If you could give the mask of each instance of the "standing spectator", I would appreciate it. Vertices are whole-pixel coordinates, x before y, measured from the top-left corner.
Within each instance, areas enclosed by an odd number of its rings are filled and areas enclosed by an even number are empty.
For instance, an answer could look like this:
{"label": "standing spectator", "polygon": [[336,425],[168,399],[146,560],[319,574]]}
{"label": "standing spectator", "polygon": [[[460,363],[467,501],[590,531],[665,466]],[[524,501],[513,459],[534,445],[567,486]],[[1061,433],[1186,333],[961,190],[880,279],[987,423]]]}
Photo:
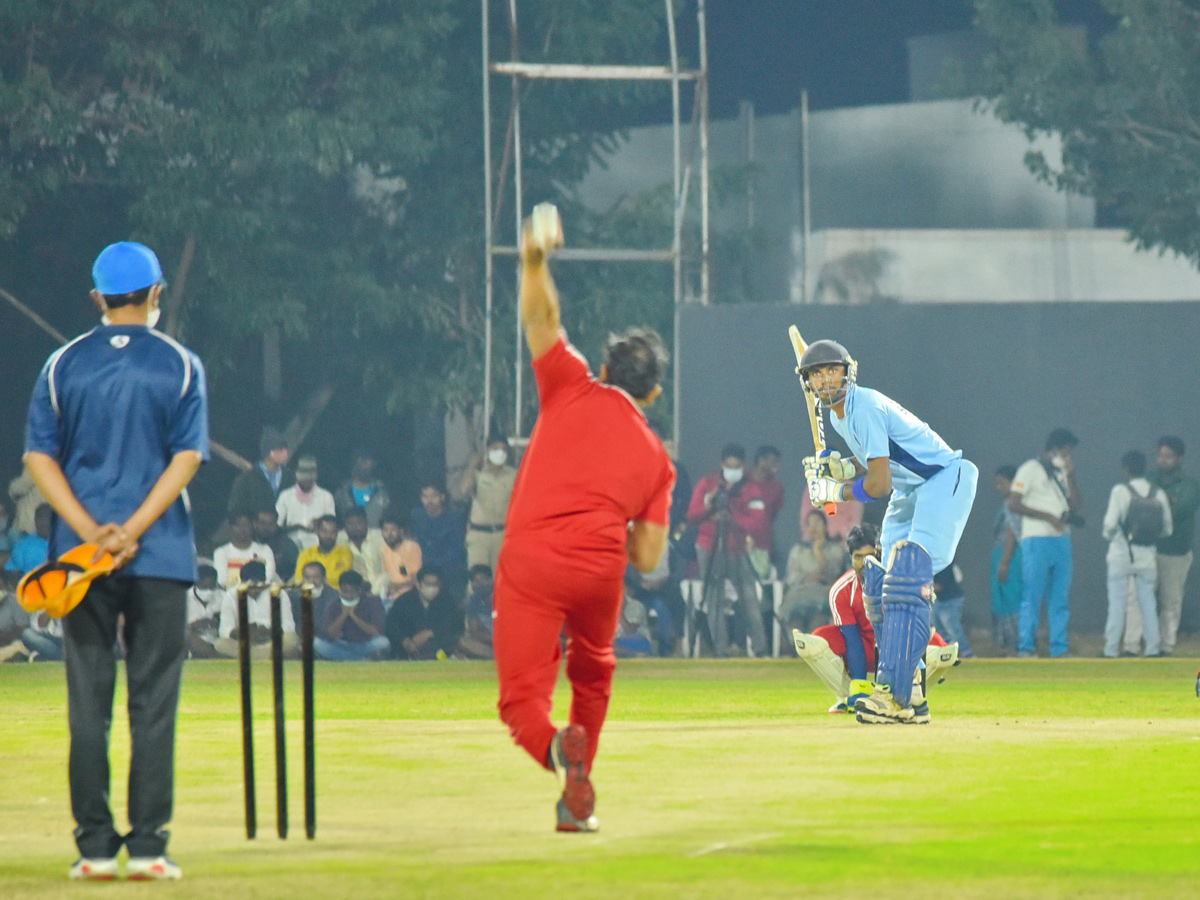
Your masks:
{"label": "standing spectator", "polygon": [[213,566],[217,572],[218,583],[223,590],[236,587],[242,579],[241,571],[245,564],[253,560],[262,561],[266,571],[266,581],[274,580],[276,573],[274,555],[268,546],[253,539],[254,535],[251,513],[246,510],[234,514],[230,528],[231,540],[217,548],[213,555]]}
{"label": "standing spectator", "polygon": [[1171,509],[1167,496],[1162,489],[1151,484],[1145,477],[1146,459],[1141,451],[1131,450],[1121,458],[1124,480],[1112,488],[1103,523],[1102,536],[1110,542],[1106,558],[1108,573],[1108,610],[1105,632],[1104,656],[1117,658],[1126,623],[1126,609],[1130,579],[1134,584],[1143,624],[1147,657],[1161,655],[1161,645],[1155,598],[1157,575],[1156,544],[1159,539],[1170,536],[1172,529]]}
{"label": "standing spectator", "polygon": [[35,515],[38,507],[47,501],[28,471],[23,469],[10,483],[8,489],[9,495],[15,505],[12,526],[21,535],[35,533]]}
{"label": "standing spectator", "polygon": [[253,516],[261,509],[275,505],[282,486],[283,472],[290,455],[284,436],[275,428],[269,426],[264,428],[260,444],[260,462],[248,470],[239,473],[233,483],[227,505],[227,517],[231,520],[236,513],[245,512]]}
{"label": "standing spectator", "polygon": [[1035,656],[1035,637],[1043,602],[1047,605],[1051,656],[1060,657],[1068,652],[1069,595],[1072,577],[1072,550],[1069,527],[1081,510],[1082,498],[1076,482],[1073,452],[1079,441],[1067,428],[1056,428],[1049,435],[1041,456],[1027,461],[1017,470],[1008,507],[1021,517],[1021,549],[1023,564],[1023,591],[1019,622],[1019,655]]}
{"label": "standing spectator", "polygon": [[802,632],[809,633],[819,624],[824,624],[829,608],[829,593],[833,585],[845,573],[848,563],[847,552],[840,542],[829,538],[827,524],[827,518],[823,510],[811,509],[801,523],[803,539],[792,548],[788,556],[785,579],[785,591],[780,614],[788,629],[798,628]]}
{"label": "standing spectator", "polygon": [[[186,589],[196,578],[195,541],[189,508],[181,494],[209,453],[204,369],[197,355],[149,326],[157,319],[163,272],[153,252],[141,244],[123,242],[106,247],[93,266],[93,299],[106,322],[53,353],[39,377],[29,408],[25,466],[57,514],[49,551],[55,558],[86,541],[114,554],[115,572],[92,582],[81,604],[62,620],[71,746],[68,772],[79,859],[69,872],[73,878],[111,880],[117,873],[117,853],[123,844],[129,854],[125,876],[138,880],[180,879],[182,872],[166,855],[174,792],[175,723],[186,644]],[[109,803],[110,771],[108,745],[115,682],[118,621],[123,615],[131,744],[128,798],[129,834],[117,833]]]}
{"label": "standing spectator", "polygon": [[509,446],[507,440],[499,436],[492,436],[487,445],[486,461],[478,456],[472,458],[463,475],[459,485],[459,495],[472,498],[466,538],[467,564],[471,566],[483,564],[495,571],[504,534],[504,525],[517,473],[516,468],[509,464]]}
{"label": "standing spectator", "polygon": [[464,621],[464,632],[458,643],[458,652],[469,659],[494,659],[493,636],[494,584],[492,571],[486,565],[478,564],[469,569],[469,586]]}
{"label": "standing spectator", "polygon": [[406,537],[404,524],[398,514],[388,513],[383,516],[381,532],[383,543],[381,550],[383,573],[377,588],[386,609],[390,609],[392,602],[401,595],[415,588],[417,574],[421,571],[423,564],[422,550],[417,542]]}
{"label": "standing spectator", "polygon": [[[247,599],[249,634],[252,658],[258,660],[269,659],[272,654],[270,620],[270,590],[265,588],[256,594],[248,594]],[[239,628],[236,587],[231,587],[225,591],[219,618],[218,638],[213,644],[216,654],[229,658],[237,658],[239,651]],[[292,605],[281,601],[280,616],[283,654],[290,658],[298,654],[298,642]],[[242,568],[242,582],[266,582],[266,568],[260,560],[252,560]]]}
{"label": "standing spectator", "polygon": [[53,508],[47,503],[40,504],[35,513],[35,532],[24,536],[15,543],[4,570],[10,571],[17,580],[26,573],[44,564],[48,558],[53,512]]}
{"label": "standing spectator", "polygon": [[300,579],[307,564],[314,562],[321,563],[325,571],[325,580],[331,588],[338,589],[342,574],[353,568],[353,555],[348,547],[337,544],[339,528],[336,516],[327,514],[318,520],[316,526],[317,544],[300,552],[295,573],[296,579]]}
{"label": "standing spectator", "polygon": [[422,488],[420,498],[421,505],[413,510],[410,515],[412,536],[421,547],[424,565],[434,567],[439,570],[442,592],[457,602],[465,595],[467,560],[465,548],[465,519],[460,511],[447,505],[445,492],[436,482],[428,481]]}
{"label": "standing spectator", "polygon": [[369,528],[366,508],[355,506],[349,509],[343,520],[343,528],[338,537],[338,543],[350,550],[353,560],[352,568],[366,579],[368,591],[384,577],[382,553],[384,542],[381,530]]}
{"label": "standing spectator", "polygon": [[959,647],[959,658],[972,658],[974,654],[962,621],[962,615],[965,596],[962,585],[963,578],[961,569],[954,562],[934,575],[935,602],[932,609],[932,623],[948,643],[957,643]]}
{"label": "standing spectator", "polygon": [[338,601],[327,606],[318,627],[318,634],[314,640],[314,652],[319,658],[334,661],[360,661],[379,658],[389,651],[389,641],[383,634],[385,623],[385,612],[379,599],[366,588],[363,577],[357,571],[351,570],[341,575],[338,591]]}
{"label": "standing spectator", "polygon": [[343,519],[352,508],[362,508],[366,513],[369,529],[381,528],[382,519],[390,504],[390,499],[385,487],[374,475],[375,460],[369,453],[360,450],[354,457],[350,479],[341,485],[335,495],[336,514]]}
{"label": "standing spectator", "polygon": [[335,515],[334,495],[317,484],[318,468],[317,459],[309,454],[298,459],[295,474],[295,484],[279,493],[276,508],[279,526],[296,544],[300,550],[316,545],[315,524],[321,517]]}
{"label": "standing spectator", "polygon": [[1015,653],[1018,645],[1018,622],[1022,596],[1022,562],[1020,548],[1021,520],[1008,506],[1007,501],[1012,491],[1012,485],[1017,469],[1010,464],[1000,466],[994,477],[995,489],[1003,499],[993,524],[993,544],[991,574],[991,590],[994,640],[999,648]]}
{"label": "standing spectator", "polygon": [[385,634],[390,643],[392,655],[398,659],[418,660],[443,659],[454,652],[462,627],[462,617],[454,601],[443,592],[440,572],[434,566],[425,566],[418,574],[416,589],[408,591],[396,600],[386,617]]}
{"label": "standing spectator", "polygon": [[254,518],[252,530],[254,539],[257,543],[267,546],[272,552],[276,574],[282,579],[287,578],[295,572],[299,554],[299,550],[294,542],[279,528],[276,508],[272,505],[258,511]]}
{"label": "standing spectator", "polygon": [[757,510],[760,503],[765,514],[760,525],[749,533],[748,555],[759,579],[765,580],[770,577],[772,565],[776,564],[774,538],[774,524],[784,502],[784,487],[778,476],[781,459],[780,451],[775,446],[763,445],[755,452],[754,465],[749,474],[750,478],[757,487],[760,496],[750,500],[751,507]]}
{"label": "standing spectator", "polygon": [[[702,477],[697,483],[688,510],[688,519],[699,526],[696,544],[699,573],[704,586],[703,605],[716,657],[724,657],[730,652],[724,612],[725,580],[731,581],[737,595],[736,608],[756,656],[767,656],[768,652],[757,590],[757,580],[746,554],[748,532],[762,528],[766,510],[756,484],[744,479],[745,450],[741,445],[732,443],[721,449],[721,469]],[[758,510],[749,507],[752,500],[760,501]]]}
{"label": "standing spectator", "polygon": [[1197,510],[1200,506],[1200,483],[1181,469],[1185,448],[1184,442],[1178,436],[1163,436],[1158,441],[1157,466],[1150,480],[1164,491],[1170,504],[1173,530],[1157,544],[1159,627],[1163,655],[1171,656],[1175,648],[1187,576],[1193,560],[1192,548]]}

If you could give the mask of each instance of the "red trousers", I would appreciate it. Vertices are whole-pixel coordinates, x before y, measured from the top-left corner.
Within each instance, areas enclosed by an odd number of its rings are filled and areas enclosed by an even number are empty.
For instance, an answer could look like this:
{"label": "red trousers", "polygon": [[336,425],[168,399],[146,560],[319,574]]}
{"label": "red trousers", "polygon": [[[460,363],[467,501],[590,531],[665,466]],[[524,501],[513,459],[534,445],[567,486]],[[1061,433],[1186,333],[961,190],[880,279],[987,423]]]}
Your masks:
{"label": "red trousers", "polygon": [[[827,625],[816,628],[814,634],[826,640],[834,653],[845,660],[846,652],[845,638],[839,626]],[[863,637],[863,646],[869,671],[875,669],[875,649],[874,644]],[[936,632],[933,632],[928,642],[932,646],[946,646],[947,642]]]}
{"label": "red trousers", "polygon": [[588,766],[594,760],[611,695],[612,679],[616,664],[613,643],[619,622],[623,593],[622,572],[605,579],[541,559],[524,558],[516,548],[506,546],[501,550],[495,582],[493,644],[499,679],[499,713],[516,743],[547,769],[549,747],[557,730],[550,717],[553,695],[562,653],[560,638],[565,625],[568,638],[566,674],[572,685],[572,700],[568,722],[585,727],[588,739]]}

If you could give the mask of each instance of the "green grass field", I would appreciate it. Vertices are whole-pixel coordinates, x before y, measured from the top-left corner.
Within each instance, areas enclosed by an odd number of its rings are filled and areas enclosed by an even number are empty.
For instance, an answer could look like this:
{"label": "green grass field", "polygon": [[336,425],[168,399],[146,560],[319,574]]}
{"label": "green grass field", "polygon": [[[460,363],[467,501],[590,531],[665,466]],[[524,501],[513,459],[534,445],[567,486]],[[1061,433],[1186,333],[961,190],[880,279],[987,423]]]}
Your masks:
{"label": "green grass field", "polygon": [[[299,667],[288,664],[290,840],[275,837],[269,667],[256,667],[259,838],[244,839],[237,671],[233,662],[189,663],[181,707],[172,854],[186,872],[178,885],[73,884],[65,876],[74,855],[66,782],[65,690],[61,665],[0,665],[0,898],[50,898],[159,892],[182,898],[517,898],[754,897],[939,898],[1200,897],[1200,701],[1194,696],[1195,662],[1184,659],[968,661],[930,693],[935,722],[925,727],[866,726],[824,713],[831,698],[800,661],[623,661],[595,775],[602,831],[597,835],[559,835],[552,831],[555,782],[512,745],[494,713],[495,683],[490,663],[317,665],[318,835],[304,840]],[[113,722],[114,809],[123,816],[129,732],[122,710]],[[566,710],[567,693],[560,690],[555,710]]]}

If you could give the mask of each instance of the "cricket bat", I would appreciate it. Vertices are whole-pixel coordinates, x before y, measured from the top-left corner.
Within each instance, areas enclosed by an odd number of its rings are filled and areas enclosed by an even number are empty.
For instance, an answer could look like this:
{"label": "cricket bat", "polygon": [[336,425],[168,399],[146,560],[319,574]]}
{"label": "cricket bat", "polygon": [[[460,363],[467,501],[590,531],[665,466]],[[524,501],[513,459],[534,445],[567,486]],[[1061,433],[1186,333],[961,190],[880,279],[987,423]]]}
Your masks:
{"label": "cricket bat", "polygon": [[[825,440],[823,419],[819,400],[810,389],[802,377],[800,378],[805,398],[816,455],[818,456],[827,449]],[[789,334],[797,362],[796,374],[800,375],[800,365],[802,357],[807,347],[797,327],[793,324],[789,329]],[[836,504],[830,501],[824,504],[824,511],[827,516],[836,516]]]}

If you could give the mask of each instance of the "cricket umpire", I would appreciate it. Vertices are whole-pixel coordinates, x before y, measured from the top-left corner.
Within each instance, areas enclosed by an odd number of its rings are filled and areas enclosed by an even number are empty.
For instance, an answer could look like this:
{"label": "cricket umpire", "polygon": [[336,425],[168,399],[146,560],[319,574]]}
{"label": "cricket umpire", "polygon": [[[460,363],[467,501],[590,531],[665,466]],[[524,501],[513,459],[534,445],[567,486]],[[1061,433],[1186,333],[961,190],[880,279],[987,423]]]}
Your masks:
{"label": "cricket umpire", "polygon": [[[118,875],[117,855],[124,844],[129,854],[126,876],[139,881],[181,877],[180,869],[166,855],[173,803],[175,726],[182,668],[186,654],[186,591],[197,575],[194,535],[185,488],[209,453],[205,375],[198,357],[155,329],[163,274],[155,253],[139,243],[123,242],[107,246],[94,263],[92,296],[105,323],[75,339],[50,356],[36,382],[28,417],[24,463],[57,514],[50,539],[51,559],[82,543],[95,543],[113,555],[118,569],[93,582],[84,600],[63,619],[70,737],[69,782],[79,859],[69,871],[72,878],[111,880]],[[110,781],[108,746],[116,673],[115,645],[119,615],[124,615],[129,718],[132,744],[128,803],[129,833],[117,832],[108,800]]]}

